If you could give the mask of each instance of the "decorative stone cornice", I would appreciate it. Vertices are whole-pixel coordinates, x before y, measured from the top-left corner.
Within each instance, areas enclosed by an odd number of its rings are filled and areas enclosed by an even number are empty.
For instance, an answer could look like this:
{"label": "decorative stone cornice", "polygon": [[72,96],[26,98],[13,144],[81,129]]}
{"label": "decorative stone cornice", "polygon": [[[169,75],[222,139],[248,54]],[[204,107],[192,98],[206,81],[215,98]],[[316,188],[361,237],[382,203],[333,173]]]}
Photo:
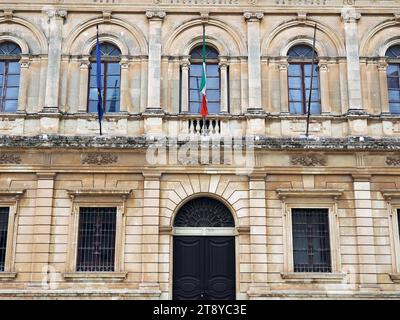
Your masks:
{"label": "decorative stone cornice", "polygon": [[326,164],[326,158],[322,156],[316,155],[311,155],[305,154],[303,155],[292,155],[290,161],[291,165],[296,166],[298,165],[303,166],[325,166]]}
{"label": "decorative stone cornice", "polygon": [[150,20],[161,20],[165,18],[166,14],[166,12],[162,11],[146,11],[146,17]]}
{"label": "decorative stone cornice", "polygon": [[85,156],[82,160],[82,164],[88,164],[103,165],[107,164],[116,163],[118,160],[118,156],[114,154],[106,153],[90,153]]}
{"label": "decorative stone cornice", "polygon": [[341,17],[344,22],[347,23],[356,23],[361,17],[361,13],[357,12],[352,8],[344,8],[341,13]]}
{"label": "decorative stone cornice", "polygon": [[259,22],[263,19],[264,15],[262,12],[244,12],[243,16],[247,22]]}
{"label": "decorative stone cornice", "polygon": [[0,156],[0,164],[19,164],[21,163],[21,159],[19,155],[12,153],[1,153]]}
{"label": "decorative stone cornice", "polygon": [[65,19],[67,16],[67,10],[65,9],[49,9],[48,8],[47,13],[49,19],[56,18]]}

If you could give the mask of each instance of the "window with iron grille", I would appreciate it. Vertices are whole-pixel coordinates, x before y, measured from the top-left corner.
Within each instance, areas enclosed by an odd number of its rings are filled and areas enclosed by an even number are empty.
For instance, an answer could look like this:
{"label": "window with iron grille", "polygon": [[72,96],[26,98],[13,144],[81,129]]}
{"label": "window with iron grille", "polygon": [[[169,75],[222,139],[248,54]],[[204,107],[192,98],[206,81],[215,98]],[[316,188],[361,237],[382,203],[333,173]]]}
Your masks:
{"label": "window with iron grille", "polygon": [[328,209],[310,209],[292,209],[292,216],[293,250],[294,272],[332,272],[331,262]]}
{"label": "window with iron grille", "polygon": [[116,222],[116,207],[101,207],[97,208],[91,207],[80,207],[78,238],[77,259],[77,271],[89,272],[93,271],[104,272],[110,272],[114,271],[115,257]]}
{"label": "window with iron grille", "polygon": [[[121,52],[117,47],[109,43],[100,43],[101,61],[101,71],[102,93],[102,100],[103,111],[107,113],[120,112],[120,91],[121,73],[120,58]],[[89,75],[88,109],[88,112],[97,112],[98,97],[97,86],[96,50],[96,48],[94,48],[91,53]]]}
{"label": "window with iron grille", "polygon": [[[312,59],[313,52],[312,48],[306,45],[297,45],[288,50],[288,59],[289,63],[288,68],[288,84],[289,104],[290,114],[307,114],[311,81]],[[314,61],[314,67],[312,89],[311,95],[310,110],[310,114],[320,114],[321,110],[319,88],[318,66],[316,61]],[[317,57],[315,52],[315,57]]]}
{"label": "window with iron grille", "polygon": [[396,45],[391,47],[387,49],[386,56],[388,57],[387,76],[388,93],[389,101],[389,108],[391,113],[400,114],[400,45]]}
{"label": "window with iron grille", "polygon": [[6,252],[7,240],[8,227],[9,215],[9,208],[7,207],[0,207],[0,272],[4,271],[5,263]]}
{"label": "window with iron grille", "polygon": [[[208,112],[211,114],[218,114],[220,111],[220,72],[218,62],[219,53],[213,48],[207,45],[206,50],[206,66],[207,88],[207,102]],[[200,111],[202,96],[199,90],[202,76],[203,65],[202,54],[202,46],[198,46],[191,51],[189,75],[189,109],[190,113],[198,114]]]}
{"label": "window with iron grille", "polygon": [[0,111],[5,112],[16,112],[18,105],[19,85],[20,79],[20,65],[19,61],[20,59],[21,51],[20,47],[16,44],[11,42],[4,42],[0,44],[0,87],[1,91],[0,100]]}

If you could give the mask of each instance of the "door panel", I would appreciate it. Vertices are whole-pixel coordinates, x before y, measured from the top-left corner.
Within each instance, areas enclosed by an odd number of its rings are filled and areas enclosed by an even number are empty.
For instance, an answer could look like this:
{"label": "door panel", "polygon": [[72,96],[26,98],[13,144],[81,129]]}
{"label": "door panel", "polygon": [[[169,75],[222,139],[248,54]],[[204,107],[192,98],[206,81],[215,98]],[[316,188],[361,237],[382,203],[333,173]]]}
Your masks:
{"label": "door panel", "polygon": [[204,250],[204,240],[200,237],[174,237],[174,256],[173,267],[174,273],[173,277],[174,281],[173,285],[174,287],[173,298],[178,300],[183,299],[191,300],[192,299],[198,299],[203,291],[202,276],[203,270],[201,260]]}
{"label": "door panel", "polygon": [[207,276],[205,280],[207,298],[209,299],[230,300],[235,299],[235,258],[234,237],[205,237],[206,244],[205,247],[205,260],[206,268],[205,273]]}
{"label": "door panel", "polygon": [[235,241],[234,237],[206,237],[178,236],[174,237],[173,280],[173,299],[235,299]]}

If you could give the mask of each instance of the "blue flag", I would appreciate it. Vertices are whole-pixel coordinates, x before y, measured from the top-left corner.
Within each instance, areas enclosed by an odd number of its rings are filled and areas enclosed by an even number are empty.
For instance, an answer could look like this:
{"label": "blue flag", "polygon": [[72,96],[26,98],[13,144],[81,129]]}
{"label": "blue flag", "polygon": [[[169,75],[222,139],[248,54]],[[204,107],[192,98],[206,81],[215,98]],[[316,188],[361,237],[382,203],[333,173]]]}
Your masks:
{"label": "blue flag", "polygon": [[102,133],[102,120],[103,116],[102,95],[102,89],[101,68],[101,55],[99,39],[98,34],[98,26],[97,28],[96,49],[96,65],[97,69],[96,76],[97,83],[98,101],[97,107],[99,124],[100,126],[100,136]]}

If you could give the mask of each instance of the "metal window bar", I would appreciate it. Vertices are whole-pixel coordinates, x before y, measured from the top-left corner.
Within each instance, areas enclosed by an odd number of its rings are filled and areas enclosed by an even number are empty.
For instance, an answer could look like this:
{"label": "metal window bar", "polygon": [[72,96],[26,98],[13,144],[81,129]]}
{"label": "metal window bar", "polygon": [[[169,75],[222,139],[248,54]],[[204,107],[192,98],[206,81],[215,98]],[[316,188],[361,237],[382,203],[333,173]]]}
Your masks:
{"label": "metal window bar", "polygon": [[77,271],[88,272],[112,272],[115,268],[115,249],[116,227],[116,207],[100,207],[96,208],[86,207],[81,207],[80,210],[78,235],[77,266]]}
{"label": "metal window bar", "polygon": [[329,234],[329,226],[328,209],[292,209],[293,239],[294,271],[297,272],[332,272],[331,263],[330,243]]}
{"label": "metal window bar", "polygon": [[8,230],[9,212],[9,208],[7,207],[0,207],[0,272],[4,272],[5,262],[6,253],[7,237]]}

